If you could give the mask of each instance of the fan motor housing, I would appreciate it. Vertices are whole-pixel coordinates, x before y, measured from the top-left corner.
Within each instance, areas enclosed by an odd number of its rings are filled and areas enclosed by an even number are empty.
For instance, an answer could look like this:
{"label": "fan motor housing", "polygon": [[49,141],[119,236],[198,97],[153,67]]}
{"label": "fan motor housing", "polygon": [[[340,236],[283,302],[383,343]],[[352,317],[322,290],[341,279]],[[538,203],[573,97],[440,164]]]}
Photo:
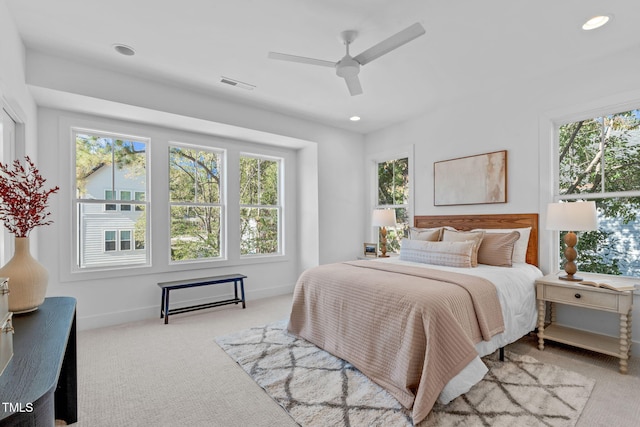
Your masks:
{"label": "fan motor housing", "polygon": [[351,57],[350,56],[346,56],[338,62],[336,66],[336,74],[340,77],[346,78],[347,77],[352,77],[358,75],[360,68],[360,64]]}

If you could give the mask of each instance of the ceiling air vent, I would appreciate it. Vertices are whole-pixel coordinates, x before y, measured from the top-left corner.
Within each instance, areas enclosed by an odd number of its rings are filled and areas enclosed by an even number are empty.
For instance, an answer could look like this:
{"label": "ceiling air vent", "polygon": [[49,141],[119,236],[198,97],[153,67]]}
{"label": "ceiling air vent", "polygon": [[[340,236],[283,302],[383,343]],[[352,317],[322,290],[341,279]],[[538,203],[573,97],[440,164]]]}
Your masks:
{"label": "ceiling air vent", "polygon": [[248,90],[253,90],[256,86],[226,77],[222,76],[219,82],[229,85]]}

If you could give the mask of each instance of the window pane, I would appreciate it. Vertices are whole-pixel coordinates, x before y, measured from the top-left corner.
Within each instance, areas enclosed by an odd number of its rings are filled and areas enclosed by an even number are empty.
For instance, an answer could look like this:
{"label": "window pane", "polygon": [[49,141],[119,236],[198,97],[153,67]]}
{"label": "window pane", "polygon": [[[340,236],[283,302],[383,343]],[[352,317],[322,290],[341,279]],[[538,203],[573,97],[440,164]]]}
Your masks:
{"label": "window pane", "polygon": [[258,178],[259,170],[259,159],[250,157],[243,157],[240,158],[240,204],[245,205],[256,205],[260,204],[259,193],[259,182]]}
{"label": "window pane", "polygon": [[115,251],[116,247],[116,241],[115,243],[116,236],[116,232],[114,231],[105,231],[105,246],[104,244],[105,251]]}
{"label": "window pane", "polygon": [[131,250],[131,232],[129,231],[121,231],[120,234],[120,250]]}
{"label": "window pane", "polygon": [[145,264],[147,260],[147,252],[143,250],[136,253],[132,251],[121,252],[122,246],[118,246],[117,237],[125,230],[119,231],[117,230],[126,227],[128,235],[127,240],[131,240],[131,229],[138,229],[145,230],[146,224],[146,216],[141,212],[137,218],[132,218],[131,214],[123,215],[117,212],[103,212],[101,203],[78,203],[78,268],[105,267],[115,267],[129,265]]}
{"label": "window pane", "polygon": [[196,192],[196,170],[195,163],[196,151],[178,147],[170,147],[170,179],[169,183],[170,197],[170,201],[194,201]]}
{"label": "window pane", "polygon": [[[145,199],[145,193],[143,192],[135,192],[135,200],[138,201],[144,201]],[[136,211],[143,211],[145,207],[144,205],[136,205],[135,208]]]}
{"label": "window pane", "polygon": [[[132,200],[131,197],[131,191],[120,191],[120,200]],[[127,204],[121,204],[120,206],[120,210],[123,211],[131,211],[131,205]]]}
{"label": "window pane", "polygon": [[[105,190],[105,200],[115,200],[114,191],[109,190]],[[115,211],[116,209],[116,205],[114,204],[105,204],[104,208],[105,208],[106,211]]]}
{"label": "window pane", "polygon": [[176,261],[190,260],[206,258],[220,257],[220,221],[221,209],[218,207],[198,207],[179,205],[175,205],[170,207],[171,219],[171,260]]}
{"label": "window pane", "polygon": [[627,191],[640,189],[640,142],[640,110],[634,110],[617,114],[604,118],[605,128],[605,154],[604,191],[609,192]]}
{"label": "window pane", "polygon": [[564,125],[559,128],[559,184],[560,194],[576,194],[594,191],[599,186],[598,173],[601,154],[600,149],[603,129],[601,120],[595,119],[590,119]]}
{"label": "window pane", "polygon": [[[387,228],[387,252],[394,252],[399,253],[400,249],[401,240],[408,236],[409,223],[408,212],[406,208],[396,208],[396,227],[391,227]],[[382,239],[380,235],[378,239]]]}
{"label": "window pane", "polygon": [[[115,189],[146,189],[146,144],[142,142],[114,139],[113,142],[113,156]],[[130,196],[129,198],[125,200],[131,200]]]}
{"label": "window pane", "polygon": [[278,204],[278,182],[279,162],[268,160],[259,160],[260,170],[260,174],[259,178],[260,186],[259,195],[260,205],[271,205],[273,206]]}
{"label": "window pane", "polygon": [[220,203],[220,157],[218,153],[210,151],[201,151],[179,147],[170,147],[170,201],[176,201],[202,203]]}
{"label": "window pane", "polygon": [[640,189],[640,119],[640,110],[634,110],[605,117],[575,122],[559,127],[559,194],[577,194],[626,191]]}
{"label": "window pane", "polygon": [[378,205],[402,205],[408,203],[408,171],[408,158],[402,158],[378,163]]}
{"label": "window pane", "polygon": [[278,217],[279,210],[276,208],[242,208],[240,213],[241,217],[241,255],[258,254],[270,254],[279,252]]}
{"label": "window pane", "polygon": [[84,134],[76,134],[75,145],[76,143],[76,192],[78,198],[100,198],[100,194],[87,194],[88,190],[87,185],[89,181],[95,179],[95,175],[99,173],[102,182],[106,184],[111,188],[112,178],[112,169],[105,166],[112,165],[112,143],[110,139]]}
{"label": "window pane", "polygon": [[[640,197],[632,197],[628,198],[611,198],[595,200],[598,212],[598,230],[590,232],[579,232],[576,248],[578,255],[576,261],[579,271],[621,275],[637,276],[640,272],[640,215]],[[567,232],[562,232],[560,238],[560,253],[564,253],[564,236]],[[565,259],[561,259],[559,268],[564,268]]]}
{"label": "window pane", "polygon": [[196,163],[197,181],[196,202],[201,203],[220,203],[220,164],[218,154],[214,152],[200,151],[198,155]]}

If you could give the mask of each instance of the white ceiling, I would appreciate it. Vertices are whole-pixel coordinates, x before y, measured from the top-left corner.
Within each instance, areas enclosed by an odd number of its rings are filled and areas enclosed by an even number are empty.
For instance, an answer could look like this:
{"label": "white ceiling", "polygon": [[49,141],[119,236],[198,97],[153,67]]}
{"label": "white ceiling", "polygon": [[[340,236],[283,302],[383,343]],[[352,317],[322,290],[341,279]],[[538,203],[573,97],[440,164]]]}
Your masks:
{"label": "white ceiling", "polygon": [[[370,132],[411,118],[445,103],[476,93],[485,93],[607,56],[612,52],[640,46],[640,0],[394,0],[130,0],[5,0],[27,48],[91,63],[98,66],[185,86],[226,98],[362,133]],[[338,37],[342,30],[358,30],[359,36],[351,46],[351,54],[355,55],[418,21],[426,28],[426,34],[361,68],[360,77],[364,95],[350,96],[344,81],[330,68],[267,59],[267,52],[274,51],[337,62],[345,53]],[[583,21],[596,14],[608,14],[614,17],[607,26],[590,32],[581,31]],[[249,91],[220,83],[221,75],[254,85],[256,90]],[[138,54],[131,57],[119,55],[112,47],[116,42],[132,46]],[[356,123],[347,121],[353,114],[363,119]]]}

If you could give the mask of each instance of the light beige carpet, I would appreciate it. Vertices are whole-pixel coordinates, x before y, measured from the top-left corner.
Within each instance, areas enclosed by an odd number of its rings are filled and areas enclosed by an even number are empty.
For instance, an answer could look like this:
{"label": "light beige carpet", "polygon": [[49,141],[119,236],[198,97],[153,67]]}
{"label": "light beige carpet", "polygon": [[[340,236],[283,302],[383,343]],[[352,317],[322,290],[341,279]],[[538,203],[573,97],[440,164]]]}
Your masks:
{"label": "light beige carpet", "polygon": [[[245,310],[233,305],[172,316],[170,325],[166,325],[158,318],[78,332],[78,387],[79,427],[165,426],[214,427],[294,427],[298,424],[277,404],[214,342],[212,338],[281,319],[289,314],[292,295],[284,295],[276,297],[249,301]],[[618,359],[555,344],[547,345],[544,351],[537,350],[537,338],[527,336],[506,348],[510,351],[530,356],[542,362],[557,365],[595,379],[597,383],[575,427],[637,427],[640,414],[638,395],[640,388],[640,360],[636,354],[629,362],[629,375],[618,374]]]}
{"label": "light beige carpet", "polygon": [[[279,404],[303,427],[324,426],[346,427],[389,426],[413,426],[410,412],[401,406],[396,399],[349,364],[305,341],[286,333],[286,320],[247,329],[215,339],[218,344]],[[595,381],[575,372],[549,364],[544,364],[531,357],[507,352],[504,362],[498,361],[494,354],[483,359],[490,369],[485,378],[467,393],[446,405],[436,405],[423,426],[538,426],[573,427],[591,393]]]}

